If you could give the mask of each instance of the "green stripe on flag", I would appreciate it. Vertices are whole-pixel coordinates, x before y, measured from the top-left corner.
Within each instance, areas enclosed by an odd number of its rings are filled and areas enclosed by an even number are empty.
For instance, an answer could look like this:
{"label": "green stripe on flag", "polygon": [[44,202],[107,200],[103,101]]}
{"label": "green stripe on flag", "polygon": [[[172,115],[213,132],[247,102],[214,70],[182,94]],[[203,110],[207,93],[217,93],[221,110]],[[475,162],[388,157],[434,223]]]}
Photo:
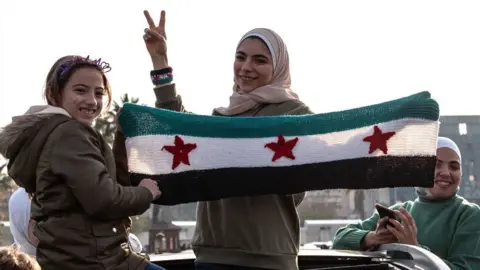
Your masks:
{"label": "green stripe on flag", "polygon": [[131,137],[146,135],[184,135],[201,137],[224,138],[252,138],[275,137],[281,134],[285,136],[296,136],[322,134],[349,130],[405,118],[412,118],[439,121],[439,107],[437,102],[431,98],[430,93],[425,91],[407,97],[378,104],[344,111],[318,114],[295,116],[238,117],[210,116],[183,113],[126,103],[119,118],[119,122],[125,135]]}

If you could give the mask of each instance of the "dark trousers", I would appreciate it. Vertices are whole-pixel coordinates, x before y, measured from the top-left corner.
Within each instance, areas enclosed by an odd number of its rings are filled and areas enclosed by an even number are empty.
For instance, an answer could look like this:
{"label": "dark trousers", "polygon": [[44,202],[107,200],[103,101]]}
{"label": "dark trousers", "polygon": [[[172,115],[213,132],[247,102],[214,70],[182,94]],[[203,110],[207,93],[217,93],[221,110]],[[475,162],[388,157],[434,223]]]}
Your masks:
{"label": "dark trousers", "polygon": [[215,264],[207,263],[203,263],[195,262],[195,266],[196,270],[268,270],[270,269],[262,268],[248,267],[231,265]]}
{"label": "dark trousers", "polygon": [[166,269],[160,266],[154,264],[150,262],[149,262],[146,267],[145,270],[166,270]]}

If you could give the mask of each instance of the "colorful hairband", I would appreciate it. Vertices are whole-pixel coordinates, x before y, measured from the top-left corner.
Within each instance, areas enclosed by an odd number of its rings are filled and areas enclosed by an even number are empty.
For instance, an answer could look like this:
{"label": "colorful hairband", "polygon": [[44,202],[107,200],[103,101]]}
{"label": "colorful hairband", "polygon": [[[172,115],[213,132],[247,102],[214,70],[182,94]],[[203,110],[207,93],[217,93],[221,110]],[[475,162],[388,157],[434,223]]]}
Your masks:
{"label": "colorful hairband", "polygon": [[85,57],[87,58],[76,56],[71,59],[60,65],[60,76],[62,76],[68,72],[71,68],[72,67],[78,64],[89,64],[97,66],[97,67],[105,73],[109,72],[113,68],[111,68],[110,64],[104,61],[100,58],[93,60],[89,58],[89,56]]}

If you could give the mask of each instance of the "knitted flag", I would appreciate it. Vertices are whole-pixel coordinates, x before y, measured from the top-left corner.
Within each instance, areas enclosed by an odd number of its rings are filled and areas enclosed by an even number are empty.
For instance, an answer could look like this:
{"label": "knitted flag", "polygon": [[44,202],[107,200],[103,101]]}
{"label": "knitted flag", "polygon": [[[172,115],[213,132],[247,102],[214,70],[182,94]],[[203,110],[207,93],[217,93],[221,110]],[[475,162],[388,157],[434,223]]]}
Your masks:
{"label": "knitted flag", "polygon": [[269,194],[290,194],[313,190],[336,189],[368,189],[394,187],[432,187],[436,160],[436,146],[439,124],[439,108],[428,92],[422,92],[411,96],[375,105],[338,112],[297,116],[241,117],[209,116],[189,114],[131,104],[124,105],[119,121],[125,135],[129,169],[134,185],[144,178],[156,179],[163,195],[154,203],[165,205],[172,205],[190,202],[214,200],[230,197]]}

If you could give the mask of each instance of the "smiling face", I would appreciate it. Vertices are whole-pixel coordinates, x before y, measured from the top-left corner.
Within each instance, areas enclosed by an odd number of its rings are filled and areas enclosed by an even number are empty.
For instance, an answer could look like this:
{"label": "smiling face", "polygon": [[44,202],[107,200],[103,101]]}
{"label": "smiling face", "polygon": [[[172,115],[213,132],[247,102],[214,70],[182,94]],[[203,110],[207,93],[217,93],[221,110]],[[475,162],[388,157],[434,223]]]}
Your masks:
{"label": "smiling face", "polygon": [[102,73],[96,69],[91,67],[84,67],[75,70],[66,84],[61,96],[58,106],[64,109],[75,119],[87,125],[92,125],[93,121],[100,115],[103,107],[103,100],[105,93],[105,88]]}
{"label": "smiling face", "polygon": [[274,70],[272,57],[265,43],[258,38],[252,37],[242,41],[237,50],[234,65],[234,78],[236,83],[241,91],[248,93],[259,87],[267,85],[271,82]]}
{"label": "smiling face", "polygon": [[460,159],[456,152],[448,148],[438,148],[437,151],[437,161],[435,171],[435,180],[434,187],[430,189],[432,197],[440,199],[445,198],[449,198],[455,194],[459,186],[462,174]]}
{"label": "smiling face", "polygon": [[64,109],[75,119],[87,125],[92,125],[94,120],[100,115],[104,106],[104,98],[107,98],[106,106],[108,108],[111,102],[112,95],[108,80],[100,67],[92,62],[82,61],[78,61],[68,66],[69,61],[79,56],[66,56],[57,60],[48,73],[46,81],[45,96],[49,105],[60,107]]}

